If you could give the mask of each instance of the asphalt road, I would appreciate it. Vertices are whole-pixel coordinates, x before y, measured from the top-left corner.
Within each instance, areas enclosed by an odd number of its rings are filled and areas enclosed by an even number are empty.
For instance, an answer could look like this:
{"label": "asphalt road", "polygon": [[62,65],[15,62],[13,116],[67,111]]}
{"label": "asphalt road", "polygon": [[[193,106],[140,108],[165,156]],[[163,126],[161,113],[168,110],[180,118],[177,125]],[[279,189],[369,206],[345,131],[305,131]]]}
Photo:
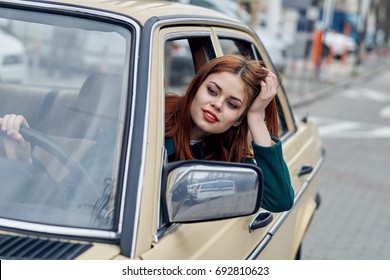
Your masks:
{"label": "asphalt road", "polygon": [[315,102],[308,103],[295,109],[297,115],[309,115],[309,119],[317,123],[326,151],[326,159],[321,171],[318,189],[322,199],[321,205],[315,216],[302,245],[302,259],[331,260],[369,260],[390,259],[390,90],[390,72],[389,68],[363,79],[356,80],[348,86],[329,91]]}

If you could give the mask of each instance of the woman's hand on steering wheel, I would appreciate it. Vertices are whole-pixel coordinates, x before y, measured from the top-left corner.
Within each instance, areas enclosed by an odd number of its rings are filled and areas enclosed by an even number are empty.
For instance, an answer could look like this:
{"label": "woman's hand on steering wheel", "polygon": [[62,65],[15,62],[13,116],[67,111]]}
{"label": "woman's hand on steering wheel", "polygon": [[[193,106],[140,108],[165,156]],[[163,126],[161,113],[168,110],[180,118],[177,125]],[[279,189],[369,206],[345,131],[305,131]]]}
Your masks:
{"label": "woman's hand on steering wheel", "polygon": [[30,143],[31,142],[33,146],[38,146],[59,160],[69,171],[71,177],[76,179],[79,182],[83,182],[86,184],[86,188],[91,199],[95,201],[99,197],[99,193],[91,179],[79,162],[75,159],[59,145],[44,134],[38,131],[29,128],[29,126],[25,118],[20,115],[6,115],[2,118],[0,118],[0,135],[5,134],[9,137],[4,137],[4,145],[8,159],[23,161],[32,164],[31,148]]}
{"label": "woman's hand on steering wheel", "polygon": [[6,154],[9,159],[13,159],[22,161],[32,163],[30,142],[29,144],[20,133],[21,126],[29,128],[29,125],[25,118],[21,115],[9,114],[11,115],[6,115],[0,118],[0,129],[9,136],[4,138],[3,142]]}

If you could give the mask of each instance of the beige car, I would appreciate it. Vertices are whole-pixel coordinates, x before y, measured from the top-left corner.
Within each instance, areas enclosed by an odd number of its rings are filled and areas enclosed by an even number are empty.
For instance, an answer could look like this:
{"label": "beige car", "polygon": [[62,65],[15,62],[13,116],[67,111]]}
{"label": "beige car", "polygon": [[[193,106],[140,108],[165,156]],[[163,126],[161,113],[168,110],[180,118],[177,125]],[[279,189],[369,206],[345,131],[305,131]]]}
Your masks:
{"label": "beige car", "polygon": [[168,164],[164,142],[164,97],[167,92],[183,93],[186,86],[201,65],[216,57],[229,54],[240,54],[264,61],[267,67],[273,69],[272,63],[259,40],[248,27],[212,10],[170,2],[103,0],[32,1],[0,0],[0,20],[5,22],[8,33],[24,42],[30,61],[26,82],[18,84],[0,82],[0,116],[11,113],[24,115],[31,127],[22,129],[22,134],[32,145],[33,165],[8,159],[0,144],[0,259],[202,259],[293,259],[298,257],[302,241],[318,205],[316,183],[323,158],[322,144],[315,125],[305,120],[295,119],[282,86],[278,93],[280,134],[295,193],[294,205],[289,212],[271,213],[259,207],[263,190],[261,170],[253,165],[200,161],[182,161]]}

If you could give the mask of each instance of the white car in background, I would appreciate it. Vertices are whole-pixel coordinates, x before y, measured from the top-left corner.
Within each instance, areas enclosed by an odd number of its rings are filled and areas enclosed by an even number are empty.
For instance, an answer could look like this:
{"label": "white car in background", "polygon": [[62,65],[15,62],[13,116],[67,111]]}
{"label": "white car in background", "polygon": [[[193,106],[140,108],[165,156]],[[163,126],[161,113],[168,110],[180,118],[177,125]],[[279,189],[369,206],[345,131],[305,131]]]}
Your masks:
{"label": "white car in background", "polygon": [[0,40],[1,44],[0,53],[0,80],[4,82],[23,83],[27,75],[28,66],[26,49],[20,40],[13,36],[0,29]]}

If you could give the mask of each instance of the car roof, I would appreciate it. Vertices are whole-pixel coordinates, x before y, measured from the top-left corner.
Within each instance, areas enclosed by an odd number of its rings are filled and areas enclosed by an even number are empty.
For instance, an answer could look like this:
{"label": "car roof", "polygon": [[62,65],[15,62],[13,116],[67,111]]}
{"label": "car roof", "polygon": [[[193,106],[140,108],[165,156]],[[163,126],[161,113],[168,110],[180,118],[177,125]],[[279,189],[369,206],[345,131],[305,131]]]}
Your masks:
{"label": "car roof", "polygon": [[[197,17],[211,17],[215,19],[238,22],[238,20],[213,10],[197,6],[168,1],[140,0],[42,0],[43,3],[55,3],[67,5],[77,6],[81,8],[91,8],[103,11],[109,11],[130,16],[138,21],[142,26],[149,18],[156,17],[167,17],[171,18],[187,16],[192,18]],[[187,8],[191,5],[191,9]]]}

